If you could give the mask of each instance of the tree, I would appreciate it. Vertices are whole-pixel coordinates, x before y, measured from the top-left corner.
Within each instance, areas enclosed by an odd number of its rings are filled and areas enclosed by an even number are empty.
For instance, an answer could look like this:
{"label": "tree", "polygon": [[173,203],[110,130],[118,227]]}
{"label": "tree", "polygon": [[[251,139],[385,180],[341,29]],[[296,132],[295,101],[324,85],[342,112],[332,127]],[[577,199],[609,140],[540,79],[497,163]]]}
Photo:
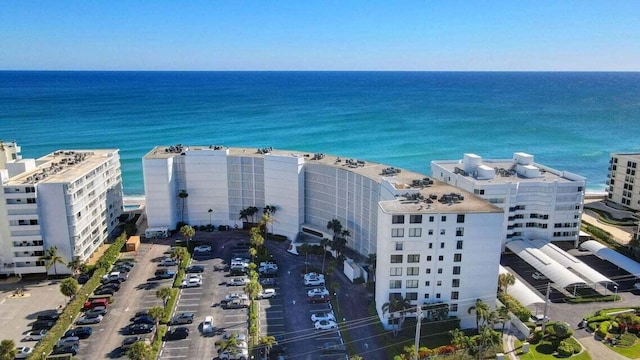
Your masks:
{"label": "tree", "polygon": [[84,262],[78,257],[74,257],[67,265],[68,268],[72,270],[74,276],[81,272],[82,270],[85,266]]}
{"label": "tree", "polygon": [[156,291],[156,297],[160,298],[163,302],[164,308],[166,308],[168,299],[172,296],[173,290],[169,287],[162,287]]}
{"label": "tree", "polygon": [[165,310],[163,307],[155,306],[151,308],[148,311],[149,316],[155,320],[156,329],[157,328],[161,319],[165,316]]}
{"label": "tree", "polygon": [[454,360],[456,356],[458,350],[462,350],[463,358],[467,351],[473,347],[473,343],[471,337],[467,336],[464,332],[459,329],[455,329],[449,332],[452,338],[452,343],[456,348],[456,353],[454,353]]}
{"label": "tree", "polygon": [[131,346],[127,351],[126,355],[128,356],[130,360],[151,360],[153,357],[153,351],[151,346],[147,342],[143,341],[137,341],[131,345]]}
{"label": "tree", "polygon": [[256,249],[264,245],[264,238],[259,227],[252,227],[250,230],[250,242],[251,246],[255,247]]}
{"label": "tree", "polygon": [[502,333],[504,333],[505,326],[506,324],[510,319],[509,314],[509,310],[506,306],[502,305],[496,309],[497,319],[502,325]]}
{"label": "tree", "polygon": [[266,241],[268,231],[268,226],[269,224],[273,224],[275,222],[275,218],[274,218],[267,213],[264,213],[261,217],[260,221],[259,222],[259,228],[263,229],[264,233],[264,237]]}
{"label": "tree", "polygon": [[264,213],[271,215],[275,214],[277,211],[277,207],[275,206],[270,205],[266,205],[264,208]]}
{"label": "tree", "polygon": [[13,360],[17,354],[17,350],[15,344],[13,340],[2,340],[0,343],[0,360]]}
{"label": "tree", "polygon": [[184,222],[184,211],[186,199],[187,199],[189,195],[186,190],[182,189],[178,195],[182,202],[181,213],[181,222]]}
{"label": "tree", "polygon": [[377,264],[377,254],[375,253],[370,253],[372,254],[368,254],[368,256],[366,260],[366,262],[369,266],[369,271],[370,275],[369,277],[373,283],[374,281],[375,283],[375,272]]}
{"label": "tree", "polygon": [[271,349],[273,346],[278,344],[274,336],[264,336],[259,339],[259,343],[265,350],[265,358],[269,359],[269,353]]}
{"label": "tree", "polygon": [[325,262],[326,256],[326,247],[329,245],[330,241],[328,238],[324,238],[320,241],[320,245],[322,249],[323,255],[322,269],[322,273],[324,273]]}
{"label": "tree", "polygon": [[187,225],[183,225],[180,229],[180,234],[186,238],[187,242],[187,247],[189,247],[189,243],[192,238],[195,234],[196,233],[195,229],[191,226]]}
{"label": "tree", "polygon": [[177,259],[180,264],[186,259],[188,258],[189,254],[188,250],[184,247],[178,246],[179,247],[174,247],[171,251],[171,257]]}
{"label": "tree", "polygon": [[251,216],[252,220],[252,222],[255,222],[255,214],[259,211],[257,207],[253,206],[247,208],[248,215]]}
{"label": "tree", "polygon": [[231,354],[238,354],[242,352],[242,346],[244,346],[242,342],[237,339],[237,333],[232,333],[230,337],[226,340],[219,340],[215,342],[215,345],[219,347],[219,353],[227,351]]}
{"label": "tree", "polygon": [[69,277],[70,278],[63,279],[60,284],[60,290],[63,295],[70,298],[76,294],[79,288],[79,284],[75,278]]}
{"label": "tree", "polygon": [[480,332],[480,328],[481,322],[488,318],[490,312],[490,308],[488,304],[484,302],[480,299],[477,299],[474,306],[472,306],[467,310],[470,315],[474,310],[476,314],[476,319],[477,331]]}
{"label": "tree", "polygon": [[480,359],[485,349],[492,345],[499,343],[501,340],[501,334],[486,326],[483,326],[476,338],[477,343],[479,348],[478,347],[477,359]]}
{"label": "tree", "polygon": [[212,222],[211,218],[213,210],[212,209],[208,209],[209,217],[209,221],[210,219],[209,225],[212,226]]}
{"label": "tree", "polygon": [[[244,290],[247,295],[251,300],[255,300],[258,295],[262,291],[262,287],[257,278],[257,273],[255,277],[255,279],[252,279],[245,285]],[[255,271],[252,272],[255,273]]]}
{"label": "tree", "polygon": [[45,261],[46,263],[45,267],[47,271],[53,266],[55,275],[57,278],[57,269],[56,264],[66,265],[65,261],[59,253],[56,246],[52,246],[45,250],[45,255],[39,257],[38,260],[41,261]]}
{"label": "tree", "polygon": [[502,274],[499,274],[498,281],[499,289],[505,293],[507,292],[508,285],[509,286],[514,285],[516,280],[515,276],[511,273],[506,273]]}
{"label": "tree", "polygon": [[242,209],[239,214],[239,218],[240,220],[244,220],[244,222],[248,222],[249,213],[247,209]]}
{"label": "tree", "polygon": [[634,319],[636,316],[632,313],[623,313],[625,314],[621,314],[616,317],[616,321],[623,327],[623,331],[625,334],[628,330],[629,325],[633,324]]}
{"label": "tree", "polygon": [[332,250],[336,251],[336,254],[338,258],[342,255],[347,243],[347,241],[345,237],[339,236],[334,238],[331,245]]}
{"label": "tree", "polygon": [[305,272],[308,272],[308,255],[311,250],[311,245],[307,243],[303,243],[303,244],[297,247],[297,249],[300,253],[305,255]]}
{"label": "tree", "polygon": [[336,237],[341,233],[342,229],[342,225],[338,219],[333,219],[328,222],[327,227],[328,230],[332,230],[334,234],[333,239],[335,240]]}
{"label": "tree", "polygon": [[406,298],[400,298],[394,297],[388,302],[383,304],[381,308],[383,313],[389,313],[389,319],[394,321],[389,322],[396,322],[395,320],[397,317],[397,326],[394,326],[394,337],[397,333],[399,331],[404,320],[405,313],[407,309],[411,308],[410,300]]}

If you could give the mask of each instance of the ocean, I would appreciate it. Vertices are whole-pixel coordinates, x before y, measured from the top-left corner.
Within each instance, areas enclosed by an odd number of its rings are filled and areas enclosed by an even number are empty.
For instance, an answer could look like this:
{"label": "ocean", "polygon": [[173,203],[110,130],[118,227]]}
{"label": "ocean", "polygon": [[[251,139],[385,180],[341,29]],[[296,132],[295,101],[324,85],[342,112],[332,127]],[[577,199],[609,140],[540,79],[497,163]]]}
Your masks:
{"label": "ocean", "polygon": [[429,174],[431,160],[461,159],[464,153],[475,153],[485,158],[511,158],[514,152],[525,152],[535,155],[535,162],[585,176],[588,190],[602,191],[605,187],[610,152],[640,152],[640,73],[538,72],[78,72],[0,71],[0,139],[18,141],[24,158],[37,157],[59,149],[120,148],[125,195],[139,195],[144,193],[140,158],[155,146],[182,144],[246,147],[270,147],[310,153],[320,152],[377,162]]}

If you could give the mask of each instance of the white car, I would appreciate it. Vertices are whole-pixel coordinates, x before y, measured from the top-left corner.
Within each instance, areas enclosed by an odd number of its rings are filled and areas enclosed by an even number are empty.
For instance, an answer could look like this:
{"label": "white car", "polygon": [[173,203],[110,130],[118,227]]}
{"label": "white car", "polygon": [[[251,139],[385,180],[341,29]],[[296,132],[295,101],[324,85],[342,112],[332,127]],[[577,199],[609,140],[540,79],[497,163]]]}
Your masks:
{"label": "white car", "polygon": [[222,352],[218,355],[218,358],[222,360],[247,360],[249,357],[248,353],[248,349],[244,347],[237,347],[235,348],[226,350]]}
{"label": "white car", "polygon": [[315,323],[316,322],[323,320],[331,321],[335,321],[335,317],[333,313],[334,312],[319,312],[311,315],[311,321]]}
{"label": "white car", "polygon": [[213,333],[214,329],[213,324],[213,317],[211,316],[206,316],[203,322],[202,328],[202,332],[205,333]]}
{"label": "white car", "polygon": [[247,285],[250,281],[248,278],[244,277],[245,278],[234,278],[227,282],[227,286],[243,286]]}
{"label": "white car", "polygon": [[223,302],[227,302],[235,299],[248,300],[248,295],[244,294],[236,293],[233,293],[226,295],[223,301]]}
{"label": "white car", "polygon": [[317,296],[325,296],[329,295],[329,291],[324,287],[319,287],[321,288],[315,288],[308,291],[308,297]]}
{"label": "white car", "polygon": [[312,272],[313,273],[308,273],[304,275],[304,282],[305,286],[324,286],[325,284],[324,274],[319,274]]}
{"label": "white car", "polygon": [[547,280],[547,277],[543,275],[543,274],[537,271],[532,274],[532,278],[536,280]]}
{"label": "white car", "polygon": [[163,258],[159,264],[161,266],[173,266],[177,265],[177,261],[175,259],[169,258]]}
{"label": "white car", "polygon": [[196,279],[203,280],[203,278],[201,274],[188,274],[186,278],[187,279]]}
{"label": "white car", "polygon": [[100,323],[103,319],[103,315],[99,315],[95,316],[90,316],[92,317],[86,316],[80,317],[76,322],[77,325],[81,325],[96,324]]}
{"label": "white car", "polygon": [[321,320],[316,322],[315,323],[314,325],[316,329],[323,330],[336,329],[338,324],[334,321],[330,320]]}
{"label": "white car", "polygon": [[26,341],[38,341],[44,338],[44,337],[48,331],[49,330],[36,330],[38,331],[33,331],[28,334],[24,339]]}
{"label": "white car", "polygon": [[212,246],[208,245],[201,245],[194,248],[194,252],[211,252],[212,250]]}
{"label": "white car", "polygon": [[183,280],[181,284],[181,287],[185,288],[198,287],[202,286],[202,279],[198,278],[189,278],[184,280]]}
{"label": "white car", "polygon": [[25,359],[33,352],[33,348],[27,347],[18,347],[17,349],[16,347],[16,352],[15,359]]}
{"label": "white car", "polygon": [[271,288],[266,288],[268,289],[263,289],[262,292],[259,293],[257,297],[259,299],[267,299],[276,296],[276,294],[275,289]]}
{"label": "white car", "polygon": [[244,333],[236,331],[231,331],[233,332],[227,332],[223,334],[222,338],[225,342],[233,337],[234,337],[238,343],[246,343],[247,339],[247,337]]}

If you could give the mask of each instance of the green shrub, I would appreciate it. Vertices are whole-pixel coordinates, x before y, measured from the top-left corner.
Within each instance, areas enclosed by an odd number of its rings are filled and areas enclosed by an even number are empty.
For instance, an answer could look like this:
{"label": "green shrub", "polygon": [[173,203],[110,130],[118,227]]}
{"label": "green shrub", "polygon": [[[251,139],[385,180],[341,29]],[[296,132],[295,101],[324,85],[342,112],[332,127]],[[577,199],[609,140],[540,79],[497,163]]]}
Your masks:
{"label": "green shrub", "polygon": [[598,322],[599,323],[593,322],[595,323],[590,323],[588,324],[588,328],[591,332],[595,332],[598,327],[599,327],[600,323]]}
{"label": "green shrub", "polygon": [[561,341],[557,349],[557,351],[560,356],[564,356],[566,357],[570,356],[574,353],[573,350],[573,346],[569,343],[568,342],[563,340],[564,341]]}
{"label": "green shrub", "polygon": [[571,337],[564,340],[563,341],[570,345],[573,349],[573,353],[575,354],[579,353],[582,349],[581,345],[579,344],[575,338]]}
{"label": "green shrub", "polygon": [[636,335],[629,333],[624,333],[618,340],[618,341],[617,345],[623,347],[630,347],[634,345],[637,340],[638,339]]}
{"label": "green shrub", "polygon": [[529,342],[532,344],[537,344],[543,339],[544,335],[544,333],[540,330],[534,331],[529,340]]}
{"label": "green shrub", "polygon": [[600,323],[596,332],[596,335],[600,337],[601,338],[605,338],[611,325],[611,322],[609,321],[605,321]]}
{"label": "green shrub", "polygon": [[587,318],[586,320],[590,323],[594,322],[597,323],[604,321],[611,320],[611,317],[606,315],[597,315]]}

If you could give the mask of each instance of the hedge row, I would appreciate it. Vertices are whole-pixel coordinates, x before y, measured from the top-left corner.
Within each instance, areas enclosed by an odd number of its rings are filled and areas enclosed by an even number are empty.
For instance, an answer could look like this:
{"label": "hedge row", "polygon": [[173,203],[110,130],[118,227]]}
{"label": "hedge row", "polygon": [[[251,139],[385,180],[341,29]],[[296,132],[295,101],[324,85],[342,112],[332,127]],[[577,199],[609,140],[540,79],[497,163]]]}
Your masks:
{"label": "hedge row", "polygon": [[72,324],[74,320],[83,307],[88,298],[90,293],[99,285],[103,275],[109,270],[119,255],[121,248],[125,245],[127,238],[127,233],[122,233],[110,247],[105,251],[103,255],[97,263],[96,269],[88,282],[79,290],[74,299],[69,302],[63,311],[53,328],[48,331],[46,335],[35,347],[32,353],[28,358],[30,360],[44,360],[47,356],[42,354],[48,354],[52,351],[55,344],[62,336]]}

